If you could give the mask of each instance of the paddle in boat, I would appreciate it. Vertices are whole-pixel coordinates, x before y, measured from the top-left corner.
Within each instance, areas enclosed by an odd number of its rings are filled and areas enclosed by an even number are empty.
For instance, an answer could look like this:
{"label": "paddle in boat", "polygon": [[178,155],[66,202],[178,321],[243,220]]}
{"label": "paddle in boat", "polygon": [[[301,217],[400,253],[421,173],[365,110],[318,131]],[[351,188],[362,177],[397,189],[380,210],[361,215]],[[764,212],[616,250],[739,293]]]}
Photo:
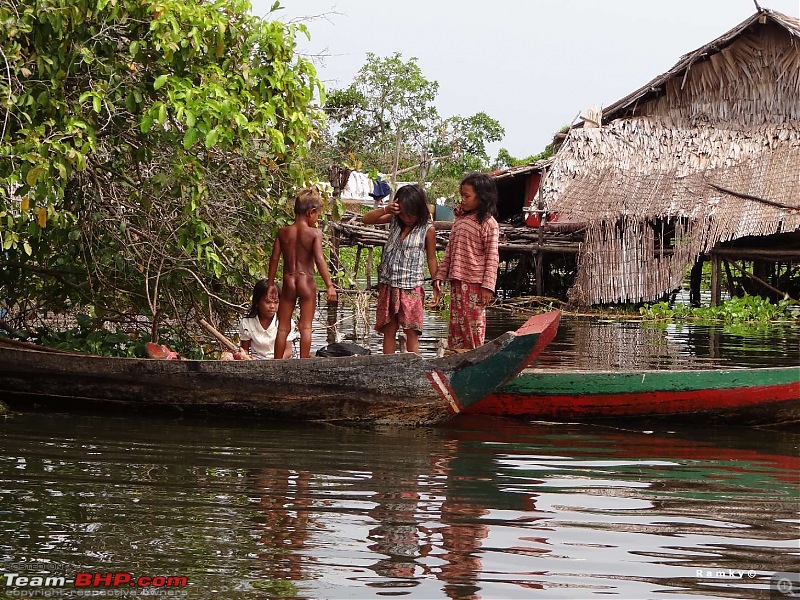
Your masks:
{"label": "paddle in boat", "polygon": [[447,419],[495,391],[529,365],[554,337],[562,314],[558,310],[532,317],[515,332],[508,332],[480,348],[448,357],[425,359],[415,354],[369,355],[335,358],[320,358],[255,361],[171,360],[102,357],[76,353],[55,352],[20,342],[0,341],[0,400],[16,410],[36,407],[64,410],[74,406],[115,407],[125,410],[149,408],[169,408],[211,414],[235,413],[256,416],[310,420],[407,425],[433,424]]}
{"label": "paddle in boat", "polygon": [[543,369],[526,369],[493,394],[467,408],[466,413],[554,421],[592,422],[633,419],[688,421],[700,424],[723,422],[732,424],[774,426],[800,423],[800,366],[785,367],[684,370],[590,371]]}

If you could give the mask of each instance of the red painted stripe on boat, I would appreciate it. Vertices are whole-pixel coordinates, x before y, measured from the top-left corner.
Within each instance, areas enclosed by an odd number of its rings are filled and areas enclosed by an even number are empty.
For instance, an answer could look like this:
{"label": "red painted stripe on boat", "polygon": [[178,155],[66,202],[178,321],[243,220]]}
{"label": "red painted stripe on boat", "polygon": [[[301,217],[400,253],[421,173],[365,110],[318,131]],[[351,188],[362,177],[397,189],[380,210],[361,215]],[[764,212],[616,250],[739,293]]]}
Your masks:
{"label": "red painted stripe on boat", "polygon": [[742,388],[645,392],[613,394],[547,395],[525,394],[494,394],[470,407],[465,412],[472,414],[481,414],[503,416],[528,416],[538,418],[574,417],[590,415],[612,416],[653,415],[679,414],[700,411],[722,411],[779,402],[798,400],[800,396],[800,383]]}

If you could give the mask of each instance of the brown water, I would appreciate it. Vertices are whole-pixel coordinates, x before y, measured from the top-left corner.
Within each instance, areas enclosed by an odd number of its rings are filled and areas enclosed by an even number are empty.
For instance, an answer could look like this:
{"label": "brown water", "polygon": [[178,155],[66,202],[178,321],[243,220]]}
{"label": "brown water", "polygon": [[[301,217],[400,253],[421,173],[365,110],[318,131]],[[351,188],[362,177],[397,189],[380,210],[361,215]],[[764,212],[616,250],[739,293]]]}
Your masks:
{"label": "brown water", "polygon": [[[783,366],[800,365],[800,323],[790,323],[763,325],[697,325],[644,322],[638,319],[620,319],[575,316],[564,314],[556,338],[543,352],[537,367],[624,370],[649,369],[707,368],[718,366]],[[338,315],[337,326],[338,339],[354,340],[376,352],[381,352],[382,337],[353,316],[353,311],[341,310]],[[420,353],[425,356],[435,356],[439,339],[447,337],[447,322],[444,313],[429,312],[426,316],[425,328],[420,340]],[[524,323],[528,316],[488,310],[486,339],[491,339]],[[315,322],[314,349],[328,342],[326,329],[327,317],[326,309],[323,305]]]}
{"label": "brown water", "polygon": [[[587,598],[611,595],[620,598],[769,597],[770,581],[776,571],[798,571],[798,508],[800,503],[798,436],[747,430],[645,432],[560,425],[546,426],[497,420],[460,420],[442,429],[368,431],[334,427],[185,421],[79,415],[29,414],[9,417],[0,424],[0,572],[74,577],[77,572],[187,577],[188,588],[160,589],[161,595],[211,599],[286,597],[313,598]],[[104,595],[150,591],[125,587],[99,590]],[[6,597],[35,590],[5,585]],[[65,583],[59,590],[72,597],[81,590]]]}
{"label": "brown water", "polygon": [[[800,434],[739,428],[662,429],[650,432],[601,427],[461,418],[439,429],[365,430],[324,426],[169,418],[33,413],[11,415],[0,421],[0,591],[4,597],[112,597],[152,595],[208,599],[269,598],[592,598],[783,598],[773,574],[800,571]],[[738,331],[721,328],[663,328],[565,317],[558,336],[541,360],[542,366],[597,368],[696,368],[710,365],[795,364],[800,362],[797,326]],[[77,572],[187,577],[187,588],[77,588],[72,584],[21,586],[7,574],[75,577]],[[432,318],[422,349],[431,354],[446,325]],[[490,336],[515,327],[524,319],[490,315]],[[324,328],[317,327],[316,345],[325,344]]]}

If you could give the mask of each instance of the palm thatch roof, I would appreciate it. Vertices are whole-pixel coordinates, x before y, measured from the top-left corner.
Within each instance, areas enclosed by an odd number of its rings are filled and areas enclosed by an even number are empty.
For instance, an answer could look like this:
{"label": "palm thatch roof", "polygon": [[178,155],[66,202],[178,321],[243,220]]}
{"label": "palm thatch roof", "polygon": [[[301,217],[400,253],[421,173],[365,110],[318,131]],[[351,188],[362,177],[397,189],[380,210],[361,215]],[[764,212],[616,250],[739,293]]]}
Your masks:
{"label": "palm thatch roof", "polygon": [[[797,44],[800,40],[800,19],[767,9],[762,9],[734,28],[698,49],[683,56],[673,68],[603,110],[603,121],[608,122],[615,119],[640,114],[647,109],[647,103],[665,95],[665,86],[670,86],[673,95],[681,97],[687,108],[712,116],[716,111],[718,120],[726,121],[729,113],[745,120],[753,119],[755,123],[772,113],[776,99],[767,87],[757,87],[750,90],[752,97],[746,106],[738,103],[745,99],[737,88],[742,83],[757,83],[761,76],[750,68],[766,67],[776,78],[776,92],[796,93],[800,74],[797,69]],[[719,100],[727,99],[712,106],[692,106],[691,100],[695,95],[704,97],[719,84],[727,85],[728,90],[719,90]],[[791,106],[786,106],[795,119],[800,119],[800,106],[796,102]],[[789,39],[774,30],[777,28],[790,37]],[[729,104],[728,111],[721,109],[724,104]],[[681,94],[673,94],[680,89]]]}
{"label": "palm thatch roof", "polygon": [[[800,20],[764,8],[727,33],[684,57],[669,71],[604,110],[600,127],[587,122],[571,130],[543,180],[540,192],[548,209],[590,223],[579,259],[579,273],[569,298],[579,304],[654,300],[680,285],[689,264],[722,242],[749,236],[759,236],[800,230]],[[665,223],[670,228],[668,248],[663,245]]]}

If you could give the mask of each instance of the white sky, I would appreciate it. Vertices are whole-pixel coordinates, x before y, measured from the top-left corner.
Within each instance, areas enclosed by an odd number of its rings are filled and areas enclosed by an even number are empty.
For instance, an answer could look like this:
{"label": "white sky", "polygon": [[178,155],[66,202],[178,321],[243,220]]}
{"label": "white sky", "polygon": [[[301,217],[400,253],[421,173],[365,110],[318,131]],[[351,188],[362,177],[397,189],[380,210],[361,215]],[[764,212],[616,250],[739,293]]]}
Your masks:
{"label": "white sky", "polygon": [[[552,139],[554,133],[591,105],[607,106],[671,68],[681,56],[720,36],[757,11],[752,0],[401,0],[281,0],[284,8],[273,15],[284,22],[304,18],[313,38],[308,43],[301,35],[299,51],[310,56],[328,90],[348,87],[370,51],[382,57],[400,51],[404,60],[415,56],[425,78],[439,82],[437,105],[441,117],[469,116],[482,111],[500,122],[506,131],[505,140],[488,148],[492,159],[501,146],[519,159],[541,151]],[[796,17],[800,16],[800,0],[759,0],[759,5]],[[254,14],[266,16],[274,0],[251,0]]]}

